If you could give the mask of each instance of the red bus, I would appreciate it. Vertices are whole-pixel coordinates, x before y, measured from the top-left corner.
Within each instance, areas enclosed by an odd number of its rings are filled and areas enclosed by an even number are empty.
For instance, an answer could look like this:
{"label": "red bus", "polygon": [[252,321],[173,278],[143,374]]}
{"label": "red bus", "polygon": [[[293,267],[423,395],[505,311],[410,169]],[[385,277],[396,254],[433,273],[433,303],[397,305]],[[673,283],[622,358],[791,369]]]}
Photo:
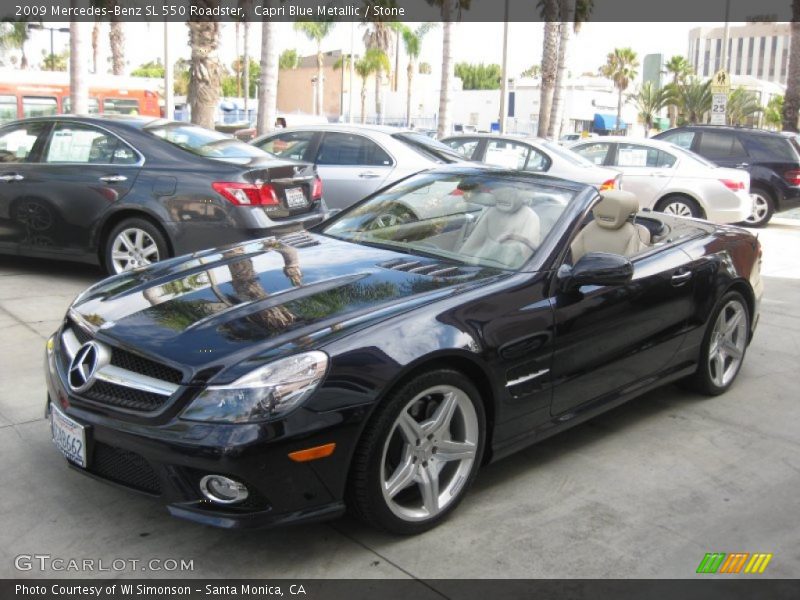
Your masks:
{"label": "red bus", "polygon": [[[70,113],[69,82],[67,72],[28,71],[18,70],[0,70],[0,124],[20,118]],[[161,116],[158,91],[159,79],[110,76],[96,77],[89,77],[89,114],[137,114],[157,117]]]}

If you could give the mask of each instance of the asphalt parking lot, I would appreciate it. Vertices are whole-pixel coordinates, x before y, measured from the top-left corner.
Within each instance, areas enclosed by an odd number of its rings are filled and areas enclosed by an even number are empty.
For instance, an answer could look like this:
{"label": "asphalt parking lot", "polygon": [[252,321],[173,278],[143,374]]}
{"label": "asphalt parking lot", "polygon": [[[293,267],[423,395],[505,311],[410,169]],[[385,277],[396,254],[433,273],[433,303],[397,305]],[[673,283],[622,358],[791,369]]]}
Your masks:
{"label": "asphalt parking lot", "polygon": [[[172,519],[156,501],[88,479],[68,469],[50,441],[48,422],[43,417],[45,387],[42,364],[44,345],[76,293],[102,276],[96,268],[3,256],[0,260],[0,448],[4,485],[0,486],[0,577],[83,576],[183,576],[242,578],[491,578],[690,578],[706,552],[769,552],[775,554],[764,576],[790,578],[800,577],[800,549],[797,544],[797,518],[800,501],[800,409],[797,390],[800,347],[800,220],[777,219],[759,234],[764,248],[765,295],[759,327],[736,385],[728,394],[708,400],[671,385],[484,469],[461,507],[445,525],[416,538],[399,538],[377,533],[348,518],[331,523],[263,531],[222,531]],[[193,572],[133,571],[90,573],[15,570],[16,555],[44,554],[67,559],[192,559]]]}

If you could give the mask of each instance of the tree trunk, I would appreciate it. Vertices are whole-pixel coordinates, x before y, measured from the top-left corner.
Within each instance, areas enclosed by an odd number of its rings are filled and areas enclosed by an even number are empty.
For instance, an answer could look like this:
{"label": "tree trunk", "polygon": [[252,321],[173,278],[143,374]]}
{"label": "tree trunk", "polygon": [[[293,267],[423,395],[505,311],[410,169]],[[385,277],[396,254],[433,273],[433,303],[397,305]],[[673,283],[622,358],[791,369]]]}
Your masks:
{"label": "tree trunk", "polygon": [[382,106],[381,91],[383,74],[381,68],[375,74],[375,100],[376,124],[382,124]]}
{"label": "tree trunk", "polygon": [[414,65],[413,61],[409,61],[407,69],[407,87],[406,110],[406,126],[409,127],[411,126],[411,117],[412,95],[412,85],[414,70]]}
{"label": "tree trunk", "polygon": [[249,122],[249,115],[248,115],[250,91],[250,72],[249,41],[249,34],[250,22],[246,20],[243,25],[243,59],[244,63],[243,68],[244,92],[244,106],[245,120]]}
{"label": "tree trunk", "polygon": [[88,114],[88,89],[83,37],[84,23],[74,21],[70,23],[70,57],[69,61],[70,79],[70,100],[71,112],[75,114]]}
{"label": "tree trunk", "polygon": [[97,75],[98,72],[98,64],[100,36],[100,21],[95,21],[93,26],[91,38],[92,52],[92,72]]}
{"label": "tree trunk", "polygon": [[438,123],[437,132],[439,139],[449,135],[452,127],[450,111],[451,90],[453,73],[453,62],[451,40],[452,29],[451,14],[452,8],[450,0],[443,0],[441,12],[443,23],[442,66]]}
{"label": "tree trunk", "polygon": [[544,11],[545,18],[542,57],[540,93],[540,102],[538,126],[538,135],[545,138],[548,133],[557,73],[559,32],[558,13],[558,0],[544,0],[545,4]]}
{"label": "tree trunk", "polygon": [[109,34],[109,38],[112,62],[112,73],[115,75],[125,75],[125,59],[124,55],[125,39],[123,25],[118,18],[112,17]]}
{"label": "tree trunk", "polygon": [[[188,22],[191,53],[189,86],[187,95],[191,110],[191,122],[210,129],[214,128],[217,107],[220,96],[222,69],[217,56],[217,51],[219,44],[219,24],[214,17],[207,17],[206,20],[192,21]],[[201,3],[210,8],[217,3],[205,1]]]}
{"label": "tree trunk", "polygon": [[[262,35],[260,65],[260,77],[258,93],[258,114],[257,131],[260,136],[274,128],[277,116],[278,55],[275,42],[276,32],[275,23],[270,19],[265,19],[262,23]],[[265,7],[270,6],[266,2]]]}
{"label": "tree trunk", "polygon": [[620,87],[618,90],[618,97],[617,114],[615,126],[616,133],[620,134],[621,130],[621,118],[623,93],[623,89]]}
{"label": "tree trunk", "polygon": [[553,99],[548,130],[548,137],[556,140],[560,137],[565,104],[567,71],[569,60],[570,39],[574,26],[574,0],[561,0],[560,4],[561,18],[567,20],[562,20],[559,27],[559,33],[558,56],[556,78],[554,86]]}
{"label": "tree trunk", "polygon": [[363,125],[366,121],[366,79],[362,80],[361,95],[361,122]]}
{"label": "tree trunk", "polygon": [[791,37],[790,46],[790,53],[788,65],[787,86],[784,101],[782,117],[782,126],[784,131],[798,132],[798,112],[800,108],[800,0],[792,0],[792,7]]}
{"label": "tree trunk", "polygon": [[317,101],[316,114],[320,115],[324,115],[324,84],[323,80],[324,78],[324,56],[321,50],[321,44],[318,44],[317,59],[317,65],[318,69],[317,78]]}

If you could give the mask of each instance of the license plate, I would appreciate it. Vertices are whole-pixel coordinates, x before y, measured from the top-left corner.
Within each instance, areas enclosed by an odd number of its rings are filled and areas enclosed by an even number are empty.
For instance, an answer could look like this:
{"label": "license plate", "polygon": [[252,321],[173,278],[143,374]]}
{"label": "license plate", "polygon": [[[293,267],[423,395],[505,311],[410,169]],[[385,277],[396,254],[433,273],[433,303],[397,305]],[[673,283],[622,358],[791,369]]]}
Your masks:
{"label": "license plate", "polygon": [[81,467],[86,468],[87,464],[86,443],[86,436],[85,427],[65,415],[53,404],[51,404],[51,429],[53,442],[62,454],[70,461]]}
{"label": "license plate", "polygon": [[301,187],[291,188],[285,190],[285,194],[287,202],[288,208],[295,208],[304,207],[308,204],[304,193]]}

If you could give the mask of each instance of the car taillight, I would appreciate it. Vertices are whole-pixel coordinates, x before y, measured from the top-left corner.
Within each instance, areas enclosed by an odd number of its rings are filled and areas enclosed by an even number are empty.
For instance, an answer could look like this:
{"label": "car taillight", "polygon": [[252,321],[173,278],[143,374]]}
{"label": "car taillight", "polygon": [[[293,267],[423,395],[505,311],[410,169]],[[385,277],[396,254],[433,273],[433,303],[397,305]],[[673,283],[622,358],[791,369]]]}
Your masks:
{"label": "car taillight", "polygon": [[316,177],[313,184],[312,191],[312,200],[320,200],[323,194],[323,187],[321,179],[318,177]]}
{"label": "car taillight", "polygon": [[800,170],[791,170],[784,173],[784,179],[791,185],[800,186]]}
{"label": "car taillight", "polygon": [[212,182],[212,188],[226,199],[235,205],[254,206],[277,205],[280,203],[273,187],[267,184],[260,184],[232,182]]}
{"label": "car taillight", "polygon": [[745,190],[745,183],[739,180],[721,179],[720,182],[732,191],[736,192]]}
{"label": "car taillight", "polygon": [[606,180],[601,185],[599,189],[601,191],[612,190],[618,188],[618,183],[619,175],[615,178]]}

